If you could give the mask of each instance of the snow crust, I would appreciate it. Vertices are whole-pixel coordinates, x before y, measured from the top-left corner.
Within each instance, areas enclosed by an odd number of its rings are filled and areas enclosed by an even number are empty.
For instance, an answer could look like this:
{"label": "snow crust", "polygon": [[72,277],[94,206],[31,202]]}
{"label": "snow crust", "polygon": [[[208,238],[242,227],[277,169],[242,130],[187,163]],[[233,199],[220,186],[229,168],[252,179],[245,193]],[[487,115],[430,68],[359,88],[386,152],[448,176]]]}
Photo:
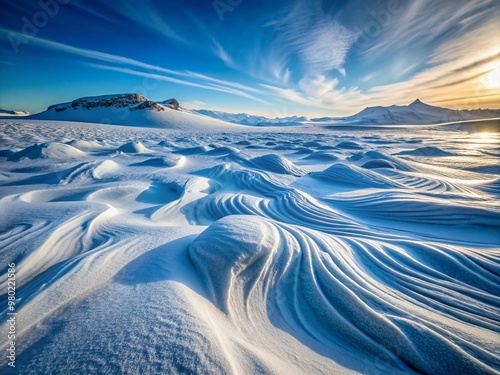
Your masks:
{"label": "snow crust", "polygon": [[[242,127],[167,108],[163,111],[143,110],[170,117],[161,127],[121,126],[75,122],[16,119],[0,121],[0,289],[7,291],[7,263],[16,262],[17,369],[18,373],[231,374],[496,374],[500,372],[500,206],[499,133],[476,133],[476,122],[433,127],[356,127],[345,130],[311,125],[289,128]],[[8,335],[6,293],[0,297],[0,336]],[[96,110],[69,109],[59,112],[90,116]],[[2,358],[0,373],[14,373]],[[0,340],[0,350],[5,354],[8,342]],[[129,111],[131,118],[142,111]]]}

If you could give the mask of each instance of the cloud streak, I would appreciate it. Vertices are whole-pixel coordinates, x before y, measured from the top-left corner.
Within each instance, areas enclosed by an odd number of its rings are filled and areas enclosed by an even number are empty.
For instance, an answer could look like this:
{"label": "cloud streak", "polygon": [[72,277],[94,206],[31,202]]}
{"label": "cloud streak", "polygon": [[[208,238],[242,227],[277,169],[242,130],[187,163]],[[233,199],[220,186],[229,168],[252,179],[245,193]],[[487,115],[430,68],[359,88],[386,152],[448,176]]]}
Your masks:
{"label": "cloud streak", "polygon": [[[147,0],[139,5],[120,0],[112,5],[75,0],[64,10],[75,24],[72,28],[56,17],[42,34],[51,38],[29,37],[14,31],[16,24],[7,22],[0,32],[4,52],[8,52],[9,35],[26,40],[35,48],[25,48],[22,53],[38,54],[55,66],[67,56],[95,69],[139,77],[152,78],[190,88],[187,101],[202,99],[214,106],[224,103],[234,108],[273,112],[274,107],[288,104],[309,114],[336,115],[350,114],[367,106],[409,103],[417,97],[432,104],[448,100],[452,94],[454,98],[470,98],[453,101],[455,107],[480,106],[484,97],[490,102],[500,97],[500,89],[486,75],[493,77],[500,63],[500,35],[497,21],[500,11],[494,0],[462,0],[437,2],[432,0],[352,0],[348,1],[302,0],[267,2],[257,0],[251,6],[243,4],[234,11],[223,25],[214,13],[209,15],[210,5],[187,1],[183,7],[170,9],[170,5],[154,0]],[[110,50],[95,37],[103,33],[117,39],[131,34],[132,46],[124,39]],[[8,59],[32,68],[39,77],[51,69],[36,65],[20,55],[12,54]],[[369,37],[369,43],[360,44],[367,27],[379,21],[378,32]],[[97,26],[89,35],[74,32],[93,20]],[[64,40],[72,40],[70,44],[61,43],[61,30],[71,30]],[[390,3],[399,2],[397,12],[387,13]],[[157,66],[146,61],[168,61],[168,67]],[[22,0],[19,6],[13,3],[11,12],[22,12]],[[107,82],[104,78],[100,91],[105,90]],[[17,87],[15,80],[10,78],[11,87]],[[210,96],[200,90],[214,91]],[[112,74],[98,73],[105,78]]]}
{"label": "cloud streak", "polygon": [[320,0],[312,2],[300,0],[294,3],[281,17],[267,23],[267,26],[273,28],[278,35],[272,48],[278,48],[288,59],[293,54],[298,55],[304,66],[306,74],[315,74],[327,72],[336,69],[343,72],[343,67],[347,53],[356,39],[356,33],[343,26],[337,21],[323,12]]}
{"label": "cloud streak", "polygon": [[[205,84],[183,80],[169,76],[162,75],[151,71],[147,72],[135,70],[128,68],[91,63],[82,63],[85,65],[98,69],[118,72],[130,75],[138,76],[150,79],[169,82],[181,85],[189,86],[208,90],[217,91],[239,96],[262,103],[266,103],[264,100],[249,94],[243,91],[220,85],[214,84]],[[161,73],[161,68],[157,70]]]}
{"label": "cloud streak", "polygon": [[[171,22],[167,22],[165,13],[158,7],[158,4],[150,0],[144,0],[139,3],[122,0],[115,0],[111,3],[107,4],[104,3],[100,6],[105,6],[109,8],[109,13],[115,13],[121,17],[115,17],[115,19],[124,19],[133,24],[137,24],[154,32],[158,33],[171,40],[182,43],[189,43],[189,41],[185,38],[170,25]],[[93,8],[83,1],[79,0],[72,0],[71,4],[89,12],[93,12]]]}
{"label": "cloud streak", "polygon": [[[455,97],[460,99],[453,105],[459,107],[480,106],[482,98],[500,97],[500,89],[486,86],[480,79],[500,65],[500,57],[498,27],[493,16],[499,11],[494,9],[487,14],[486,10],[491,1],[466,2],[454,4],[445,2],[431,3],[425,0],[413,3],[396,19],[388,26],[384,36],[363,53],[373,54],[368,58],[372,59],[379,54],[420,48],[418,64],[408,59],[393,59],[392,65],[382,65],[373,71],[360,77],[359,81],[367,85],[367,81],[380,81],[393,76],[396,82],[368,87],[362,90],[351,82],[348,71],[346,79],[341,80],[331,76],[326,72],[303,76],[293,85],[283,88],[271,85],[267,87],[281,97],[282,100],[322,109],[330,109],[342,114],[348,114],[367,106],[399,104],[409,103],[418,97],[426,101],[438,103],[450,96],[449,88],[453,87]],[[457,4],[459,9],[451,10]],[[385,58],[386,64],[391,60]]]}
{"label": "cloud streak", "polygon": [[391,53],[407,46],[412,46],[413,49],[425,52],[425,47],[430,48],[435,42],[442,43],[453,39],[458,35],[462,35],[481,26],[486,20],[494,18],[490,8],[494,5],[495,0],[481,0],[471,1],[465,0],[445,1],[419,0],[406,3],[402,6],[403,11],[393,17],[389,23],[383,27],[382,31],[373,44],[363,52],[368,59],[385,54]]}
{"label": "cloud streak", "polygon": [[[122,56],[76,47],[61,43],[37,37],[31,37],[29,42],[41,47],[77,56],[108,63],[120,65],[117,66],[88,63],[86,65],[103,70],[114,71],[138,76],[149,77],[177,84],[232,94],[262,103],[265,101],[249,93],[260,94],[259,90],[241,84],[215,78],[194,72],[187,71],[182,72],[164,68]],[[24,36],[20,33],[3,29],[1,30],[4,37],[9,33],[14,35],[20,39]],[[146,70],[146,72],[122,67],[127,66]],[[197,80],[198,82],[188,81],[186,79]],[[205,84],[201,83],[199,81],[206,82]],[[176,78],[174,77],[180,77],[184,79]]]}

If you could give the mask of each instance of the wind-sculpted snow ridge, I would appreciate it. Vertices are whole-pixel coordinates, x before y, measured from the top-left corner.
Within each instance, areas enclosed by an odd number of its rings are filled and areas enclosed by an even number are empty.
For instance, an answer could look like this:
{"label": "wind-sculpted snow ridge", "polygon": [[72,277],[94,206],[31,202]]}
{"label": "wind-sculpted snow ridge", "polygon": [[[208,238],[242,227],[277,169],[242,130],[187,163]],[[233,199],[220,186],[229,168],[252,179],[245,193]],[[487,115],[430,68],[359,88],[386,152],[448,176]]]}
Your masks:
{"label": "wind-sculpted snow ridge", "polygon": [[[208,374],[500,374],[500,183],[498,134],[472,134],[441,127],[335,131],[313,126],[283,130],[256,128],[243,133],[239,128],[209,129],[203,125],[187,130],[130,127],[17,119],[0,121],[0,333],[7,338],[7,263],[16,263],[16,369],[17,373]],[[2,358],[0,373],[15,374]],[[7,352],[8,342],[0,340],[0,351]],[[177,116],[184,112],[165,109]]]}
{"label": "wind-sculpted snow ridge", "polygon": [[425,156],[427,157],[446,156],[452,156],[453,154],[449,152],[444,151],[437,147],[432,146],[434,147],[425,147],[414,149],[416,150],[404,151],[400,152],[399,155]]}
{"label": "wind-sculpted snow ridge", "polygon": [[338,160],[337,156],[331,153],[321,151],[317,151],[309,154],[308,156],[304,157],[304,160],[312,160],[317,161],[330,162]]}
{"label": "wind-sculpted snow ridge", "polygon": [[409,171],[413,170],[411,166],[406,162],[395,157],[387,154],[383,152],[371,150],[366,152],[353,155],[347,159],[356,163],[364,168],[370,169],[387,168],[400,170],[405,171]]}
{"label": "wind-sculpted snow ridge", "polygon": [[279,155],[273,154],[268,154],[262,156],[251,159],[250,162],[252,164],[257,168],[280,174],[288,174],[296,176],[301,176],[306,174],[307,172],[301,168],[295,165],[290,161],[284,157]]}
{"label": "wind-sculpted snow ridge", "polygon": [[149,153],[149,150],[140,142],[129,142],[119,147],[118,150],[119,151],[126,153]]}
{"label": "wind-sculpted snow ridge", "polygon": [[329,203],[346,211],[391,220],[463,227],[468,226],[484,228],[489,227],[496,228],[500,227],[500,207],[487,209],[463,203],[451,203],[444,199],[432,198],[418,194],[412,194],[388,191],[375,193],[352,196],[343,195],[336,198],[327,199]]}
{"label": "wind-sculpted snow ridge", "polygon": [[348,165],[341,163],[336,163],[322,172],[314,173],[313,177],[329,182],[332,182],[339,185],[350,185],[364,187],[383,187],[388,188],[395,187],[399,187],[400,185],[383,176],[369,170],[363,169],[354,165]]}
{"label": "wind-sculpted snow ridge", "polygon": [[9,161],[15,161],[23,158],[34,159],[44,158],[59,159],[63,160],[72,158],[77,159],[85,155],[78,149],[70,145],[56,142],[49,142],[42,144],[35,144],[17,152],[7,152],[5,155]]}
{"label": "wind-sculpted snow ridge", "polygon": [[[265,319],[327,356],[334,355],[336,345],[343,345],[374,359],[378,358],[394,366],[395,371],[412,370],[422,373],[444,374],[455,373],[492,373],[499,362],[496,351],[483,348],[481,343],[494,337],[493,331],[489,339],[487,332],[497,327],[498,317],[496,310],[500,305],[500,300],[495,293],[499,290],[490,284],[499,281],[493,270],[484,269],[476,263],[490,263],[479,254],[463,254],[460,249],[439,248],[411,243],[390,244],[356,239],[343,239],[253,216],[228,216],[212,225],[190,245],[189,255],[215,303],[239,329],[244,330],[254,322]],[[452,270],[456,278],[436,270],[436,261],[441,269]],[[425,261],[418,258],[427,252],[432,252]],[[475,327],[472,333],[467,327],[471,322]]]}
{"label": "wind-sculpted snow ridge", "polygon": [[172,156],[164,156],[151,158],[140,162],[130,164],[130,166],[149,167],[171,167],[175,166],[184,159],[181,155],[181,157],[176,157]]}

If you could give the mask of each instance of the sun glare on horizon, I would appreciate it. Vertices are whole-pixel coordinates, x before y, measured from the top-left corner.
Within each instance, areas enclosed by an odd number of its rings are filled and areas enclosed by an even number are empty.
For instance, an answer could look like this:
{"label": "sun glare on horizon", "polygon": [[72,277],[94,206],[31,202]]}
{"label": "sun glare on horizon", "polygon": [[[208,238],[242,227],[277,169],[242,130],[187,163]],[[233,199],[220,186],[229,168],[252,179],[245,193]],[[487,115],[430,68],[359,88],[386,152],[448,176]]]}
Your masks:
{"label": "sun glare on horizon", "polygon": [[486,86],[491,89],[496,89],[500,88],[500,62],[496,61],[494,65],[492,70],[487,73],[484,77]]}

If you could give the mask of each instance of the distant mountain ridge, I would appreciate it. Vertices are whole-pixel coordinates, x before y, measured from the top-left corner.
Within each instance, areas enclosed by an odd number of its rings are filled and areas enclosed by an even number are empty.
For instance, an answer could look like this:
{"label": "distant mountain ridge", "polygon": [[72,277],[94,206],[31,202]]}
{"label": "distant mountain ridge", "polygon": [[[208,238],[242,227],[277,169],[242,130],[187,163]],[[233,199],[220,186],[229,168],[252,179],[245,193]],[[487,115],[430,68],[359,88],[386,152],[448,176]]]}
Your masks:
{"label": "distant mountain ridge", "polygon": [[203,121],[210,119],[219,123],[244,125],[249,126],[294,126],[307,124],[356,126],[369,125],[427,125],[452,122],[500,118],[500,110],[479,109],[475,110],[456,110],[434,106],[424,103],[418,99],[408,105],[394,105],[386,107],[380,106],[368,107],[354,115],[346,117],[326,117],[310,119],[304,116],[292,116],[271,118],[243,113],[232,113],[202,109],[184,109],[175,98],[156,102],[136,93],[121,94],[85,97],[68,102],[52,105],[45,111],[30,116],[28,112],[0,110],[0,116],[23,116],[32,119],[89,122],[123,125],[161,127],[163,122],[172,127],[174,118],[183,123],[188,117],[192,121]]}
{"label": "distant mountain ridge", "polygon": [[340,121],[354,125],[357,124],[390,125],[413,124],[417,125],[422,124],[434,124],[459,121],[475,120],[500,117],[500,110],[479,109],[475,110],[456,110],[429,105],[418,99],[406,106],[400,106],[394,105],[387,107],[378,106],[366,108],[355,115],[335,120]]}
{"label": "distant mountain ridge", "polygon": [[310,122],[310,119],[304,116],[296,116],[268,118],[264,116],[260,116],[243,113],[237,113],[237,114],[220,111],[215,111],[203,109],[191,110],[191,112],[225,121],[227,122],[245,125],[260,126],[280,126],[301,125],[306,122]]}
{"label": "distant mountain ridge", "polygon": [[458,121],[463,121],[496,118],[500,118],[500,110],[491,109],[460,110],[456,110],[434,106],[424,103],[417,99],[409,105],[403,106],[394,105],[386,107],[381,106],[367,107],[358,113],[354,115],[346,117],[330,117],[314,118],[310,119],[303,116],[294,116],[279,118],[270,118],[242,113],[237,114],[219,111],[215,111],[203,109],[190,111],[192,112],[233,123],[257,126],[272,126],[301,125],[307,123],[335,123],[345,125],[402,125],[406,124],[417,125],[427,125]]}
{"label": "distant mountain ridge", "polygon": [[0,116],[26,116],[30,114],[30,112],[21,111],[9,110],[0,109]]}

